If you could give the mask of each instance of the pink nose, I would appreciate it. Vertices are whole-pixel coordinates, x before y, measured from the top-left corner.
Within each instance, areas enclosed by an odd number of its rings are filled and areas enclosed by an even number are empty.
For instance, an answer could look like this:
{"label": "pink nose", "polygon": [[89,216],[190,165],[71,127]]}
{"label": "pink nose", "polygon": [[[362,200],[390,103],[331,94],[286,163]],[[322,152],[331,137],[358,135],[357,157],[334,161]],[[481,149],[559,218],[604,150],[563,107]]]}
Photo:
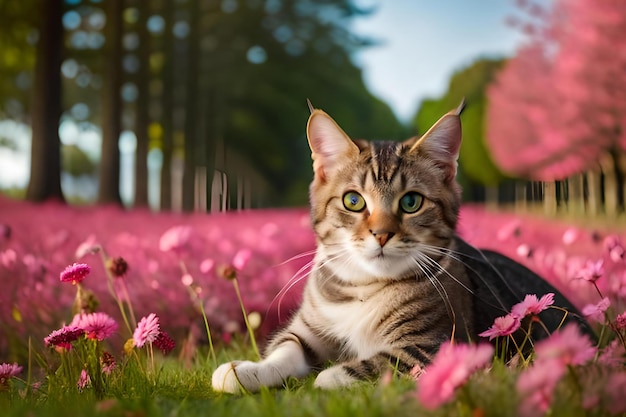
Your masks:
{"label": "pink nose", "polygon": [[376,239],[379,243],[381,247],[384,247],[387,242],[396,234],[392,232],[376,232],[372,231],[372,233]]}

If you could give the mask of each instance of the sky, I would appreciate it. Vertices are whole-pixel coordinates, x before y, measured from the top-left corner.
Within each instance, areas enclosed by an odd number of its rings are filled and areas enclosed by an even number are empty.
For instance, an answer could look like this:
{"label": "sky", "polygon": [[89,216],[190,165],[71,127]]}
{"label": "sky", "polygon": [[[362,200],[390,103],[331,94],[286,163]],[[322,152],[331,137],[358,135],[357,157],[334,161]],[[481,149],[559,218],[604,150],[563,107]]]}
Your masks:
{"label": "sky", "polygon": [[522,38],[517,30],[506,25],[505,19],[517,11],[514,0],[357,0],[356,4],[367,7],[375,7],[376,11],[370,16],[355,19],[353,29],[358,33],[367,35],[381,41],[381,45],[369,48],[357,54],[357,63],[363,67],[364,80],[370,91],[388,103],[403,123],[410,121],[424,98],[441,96],[447,89],[448,80],[454,71],[462,68],[480,57],[500,57],[513,55]]}

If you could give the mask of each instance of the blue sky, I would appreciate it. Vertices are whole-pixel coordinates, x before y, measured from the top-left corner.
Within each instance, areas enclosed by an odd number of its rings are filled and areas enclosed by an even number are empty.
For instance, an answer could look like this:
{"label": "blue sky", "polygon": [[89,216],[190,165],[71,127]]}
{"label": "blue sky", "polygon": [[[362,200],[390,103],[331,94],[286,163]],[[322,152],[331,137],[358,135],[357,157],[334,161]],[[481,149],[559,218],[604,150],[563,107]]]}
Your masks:
{"label": "blue sky", "polygon": [[506,17],[516,13],[515,0],[357,0],[358,5],[377,7],[377,11],[369,17],[356,19],[353,28],[358,33],[369,35],[381,41],[381,46],[373,47],[358,54],[357,61],[364,69],[364,77],[366,84],[374,94],[388,102],[401,121],[408,121],[414,114],[423,98],[441,95],[445,92],[449,78],[454,71],[467,65],[479,57],[490,56],[499,57],[512,55],[523,38],[518,32],[505,24]]}

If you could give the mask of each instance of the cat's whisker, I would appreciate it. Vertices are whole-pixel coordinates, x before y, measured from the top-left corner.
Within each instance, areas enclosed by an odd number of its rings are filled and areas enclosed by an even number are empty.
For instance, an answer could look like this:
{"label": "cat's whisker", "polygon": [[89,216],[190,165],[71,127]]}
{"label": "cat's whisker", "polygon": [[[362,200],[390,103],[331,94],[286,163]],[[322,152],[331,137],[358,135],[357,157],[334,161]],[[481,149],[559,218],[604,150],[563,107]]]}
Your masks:
{"label": "cat's whisker", "polygon": [[[303,280],[307,278],[315,264],[315,258],[302,267],[294,274],[273,299],[268,308],[268,312],[270,310],[272,305],[277,301],[278,320],[281,321],[281,312],[282,302],[287,293],[295,286]],[[320,265],[324,265],[329,262],[331,262],[342,257],[346,253],[350,252],[347,250],[343,250],[344,253],[338,253],[326,258]],[[308,251],[310,252],[304,252],[308,255],[313,254],[317,251]]]}
{"label": "cat's whisker", "polygon": [[278,293],[272,300],[268,308],[268,312],[274,303],[278,300],[277,308],[278,314],[278,320],[281,321],[281,308],[284,297],[290,290],[302,280],[307,278],[311,271],[314,265],[314,261],[312,260],[300,268],[289,280],[281,289]]}
{"label": "cat's whisker", "polygon": [[454,276],[446,269],[433,259],[424,252],[420,254],[426,262],[430,265],[435,267],[443,273],[444,273],[460,285],[464,289],[470,294],[474,295],[474,291]]}
{"label": "cat's whisker", "polygon": [[290,262],[303,258],[313,255],[315,255],[316,251],[316,249],[312,249],[314,250],[307,251],[297,254],[286,260],[276,265],[277,266],[281,266],[285,265]]}
{"label": "cat's whisker", "polygon": [[[429,252],[431,254],[448,256],[458,262],[463,264],[467,269],[475,273],[476,275],[481,281],[485,288],[487,288],[493,297],[498,301],[499,305],[494,305],[486,300],[480,300],[495,308],[501,309],[504,314],[507,310],[506,305],[501,299],[498,288],[496,288],[477,271],[462,258],[463,253],[461,252],[452,250],[448,248],[434,246],[421,243],[424,252]],[[500,280],[512,293],[513,291],[506,280],[501,273],[485,255],[479,248],[475,250],[480,253],[481,258],[500,279]],[[476,295],[474,291],[464,286],[472,295]]]}
{"label": "cat's whisker", "polygon": [[[452,303],[446,290],[442,283],[438,280],[434,273],[425,267],[424,263],[420,261],[426,260],[429,261],[430,259],[422,253],[417,253],[417,258],[412,258],[415,264],[418,268],[422,275],[426,277],[432,284],[438,293],[440,297],[445,304],[451,319],[454,324],[456,315],[453,308]],[[438,268],[440,266],[437,264]]]}

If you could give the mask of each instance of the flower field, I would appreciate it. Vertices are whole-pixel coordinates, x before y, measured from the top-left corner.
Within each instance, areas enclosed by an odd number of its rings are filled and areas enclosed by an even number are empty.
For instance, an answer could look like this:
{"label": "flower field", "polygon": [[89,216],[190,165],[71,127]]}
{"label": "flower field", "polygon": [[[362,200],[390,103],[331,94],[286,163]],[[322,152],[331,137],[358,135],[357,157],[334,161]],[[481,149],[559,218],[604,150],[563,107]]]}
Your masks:
{"label": "flower field", "polygon": [[[287,318],[297,304],[314,250],[314,240],[305,209],[242,212],[213,215],[158,214],[140,210],[126,211],[116,207],[70,207],[54,203],[38,205],[0,198],[0,348],[0,404],[20,405],[24,411],[31,403],[54,410],[55,399],[89,399],[81,412],[102,412],[138,397],[149,403],[131,403],[130,409],[156,407],[163,416],[177,407],[164,404],[161,395],[179,402],[191,395],[207,407],[250,412],[246,404],[260,404],[267,411],[249,415],[289,415],[271,411],[280,405],[311,401],[301,415],[324,413],[386,415],[391,409],[380,409],[355,398],[346,409],[334,404],[342,395],[313,392],[310,382],[288,383],[287,392],[271,391],[241,398],[213,394],[210,388],[210,372],[217,362],[246,356],[253,360],[268,333]],[[549,294],[531,295],[488,329],[483,329],[484,342],[474,346],[447,344],[429,368],[414,371],[416,382],[387,375],[380,382],[351,392],[356,396],[403,404],[403,410],[437,414],[496,415],[505,411],[529,416],[579,411],[605,415],[626,413],[626,375],[624,351],[626,331],[626,289],[625,230],[591,229],[534,217],[487,211],[481,206],[463,207],[459,234],[476,246],[499,250],[541,274],[572,301],[598,330],[599,343],[567,326],[547,340],[536,342],[532,354],[518,356],[513,363],[505,363],[498,350],[485,342],[490,338],[505,344],[512,328],[546,308],[556,308]],[[498,389],[512,392],[497,405],[483,393],[501,397]],[[143,381],[153,389],[139,394],[136,382]]]}

